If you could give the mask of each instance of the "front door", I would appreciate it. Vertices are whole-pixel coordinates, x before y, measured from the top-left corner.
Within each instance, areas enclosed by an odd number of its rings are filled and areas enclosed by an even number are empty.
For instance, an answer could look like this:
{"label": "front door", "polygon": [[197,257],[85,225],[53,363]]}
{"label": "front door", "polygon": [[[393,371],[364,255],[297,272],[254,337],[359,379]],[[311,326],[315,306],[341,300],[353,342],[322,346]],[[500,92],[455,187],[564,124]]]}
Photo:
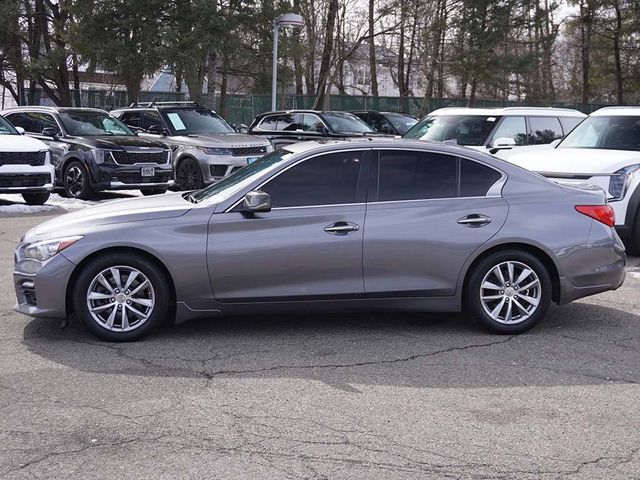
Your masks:
{"label": "front door", "polygon": [[351,150],[312,157],[285,169],[260,188],[271,196],[272,208],[271,212],[250,214],[244,213],[237,207],[231,211],[213,215],[209,225],[208,258],[210,278],[216,300],[226,302],[278,301],[321,299],[338,296],[346,298],[363,295],[364,289],[362,270],[362,248],[365,211],[366,180],[368,165],[367,152]]}
{"label": "front door", "polygon": [[508,204],[490,188],[502,181],[502,173],[485,164],[444,154],[405,150],[384,150],[379,153],[377,192],[372,192],[367,209],[367,222],[364,241],[364,260],[365,291],[368,296],[450,296],[455,294],[458,277],[463,265],[472,252],[496,234],[504,223],[508,212]]}

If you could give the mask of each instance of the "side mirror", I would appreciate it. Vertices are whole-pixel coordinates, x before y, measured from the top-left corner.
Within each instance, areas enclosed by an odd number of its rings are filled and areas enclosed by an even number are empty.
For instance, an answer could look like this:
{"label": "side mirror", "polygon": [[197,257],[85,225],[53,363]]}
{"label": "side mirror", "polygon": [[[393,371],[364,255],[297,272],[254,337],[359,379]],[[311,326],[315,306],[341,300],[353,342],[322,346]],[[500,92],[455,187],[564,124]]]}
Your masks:
{"label": "side mirror", "polygon": [[244,134],[248,133],[248,127],[244,124],[240,124],[238,125],[234,125],[234,128],[237,133],[241,133]]}
{"label": "side mirror", "polygon": [[56,140],[60,138],[60,134],[58,130],[56,128],[52,127],[47,127],[42,130],[42,135],[50,137]]}
{"label": "side mirror", "polygon": [[512,148],[516,146],[516,142],[513,138],[505,137],[501,137],[493,141],[492,148]]}
{"label": "side mirror", "polygon": [[151,134],[155,134],[165,136],[169,135],[168,134],[168,132],[166,128],[165,128],[160,125],[151,125],[147,130],[147,132]]}
{"label": "side mirror", "polygon": [[267,212],[271,211],[271,201],[270,196],[266,192],[260,191],[250,191],[245,195],[243,203],[243,211],[246,212],[256,213],[261,212]]}
{"label": "side mirror", "polygon": [[15,127],[16,131],[21,135],[24,135],[25,133],[25,129],[22,127]]}

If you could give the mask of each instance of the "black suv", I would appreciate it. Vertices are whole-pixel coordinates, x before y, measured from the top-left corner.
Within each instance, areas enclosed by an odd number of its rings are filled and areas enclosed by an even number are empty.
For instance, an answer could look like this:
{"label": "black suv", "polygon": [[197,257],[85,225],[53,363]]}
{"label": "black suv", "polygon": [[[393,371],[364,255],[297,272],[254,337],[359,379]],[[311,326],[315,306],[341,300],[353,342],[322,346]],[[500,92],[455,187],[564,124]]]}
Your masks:
{"label": "black suv", "polygon": [[291,110],[264,113],[257,116],[249,127],[248,134],[259,135],[268,137],[274,145],[278,147],[302,141],[315,140],[322,138],[328,138],[343,139],[377,134],[367,124],[351,113],[338,111]]}
{"label": "black suv", "polygon": [[139,189],[145,195],[162,193],[174,184],[170,149],[164,143],[140,138],[119,120],[103,110],[84,108],[31,106],[8,109],[0,113],[16,126],[24,129],[27,135],[43,140],[50,148],[51,162],[55,168],[56,185],[61,186],[70,198],[89,199],[95,191],[106,190]]}
{"label": "black suv", "polygon": [[353,114],[357,116],[370,126],[375,131],[381,133],[393,135],[403,135],[418,122],[417,118],[409,114],[392,112],[364,111],[354,111]]}

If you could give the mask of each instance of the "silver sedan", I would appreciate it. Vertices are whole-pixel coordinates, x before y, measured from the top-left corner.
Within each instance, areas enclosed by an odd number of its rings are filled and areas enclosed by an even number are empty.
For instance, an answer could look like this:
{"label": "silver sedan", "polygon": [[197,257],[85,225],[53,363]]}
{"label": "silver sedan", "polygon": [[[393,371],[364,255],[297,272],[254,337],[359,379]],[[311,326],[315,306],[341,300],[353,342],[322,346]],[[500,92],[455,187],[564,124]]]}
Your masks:
{"label": "silver sedan", "polygon": [[618,288],[624,280],[625,250],[613,227],[613,212],[600,189],[563,186],[501,160],[462,147],[408,140],[366,140],[295,144],[269,154],[215,184],[198,191],[113,202],[52,219],[27,232],[16,251],[15,284],[18,311],[34,317],[76,317],[96,336],[117,342],[140,339],[167,320],[176,322],[227,315],[283,312],[376,310],[399,311],[467,311],[486,327],[498,333],[514,334],[528,330],[541,320],[552,302],[563,304],[584,296]]}

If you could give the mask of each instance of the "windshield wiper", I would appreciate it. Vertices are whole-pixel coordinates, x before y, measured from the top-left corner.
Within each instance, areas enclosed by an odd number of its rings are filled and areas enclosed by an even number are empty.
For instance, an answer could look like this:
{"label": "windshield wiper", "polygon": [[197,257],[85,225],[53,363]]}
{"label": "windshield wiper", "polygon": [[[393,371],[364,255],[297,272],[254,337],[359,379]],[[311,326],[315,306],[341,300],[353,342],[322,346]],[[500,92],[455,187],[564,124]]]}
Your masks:
{"label": "windshield wiper", "polygon": [[198,201],[193,195],[191,192],[185,192],[185,194],[183,194],[183,198],[192,203],[197,204],[198,202]]}

